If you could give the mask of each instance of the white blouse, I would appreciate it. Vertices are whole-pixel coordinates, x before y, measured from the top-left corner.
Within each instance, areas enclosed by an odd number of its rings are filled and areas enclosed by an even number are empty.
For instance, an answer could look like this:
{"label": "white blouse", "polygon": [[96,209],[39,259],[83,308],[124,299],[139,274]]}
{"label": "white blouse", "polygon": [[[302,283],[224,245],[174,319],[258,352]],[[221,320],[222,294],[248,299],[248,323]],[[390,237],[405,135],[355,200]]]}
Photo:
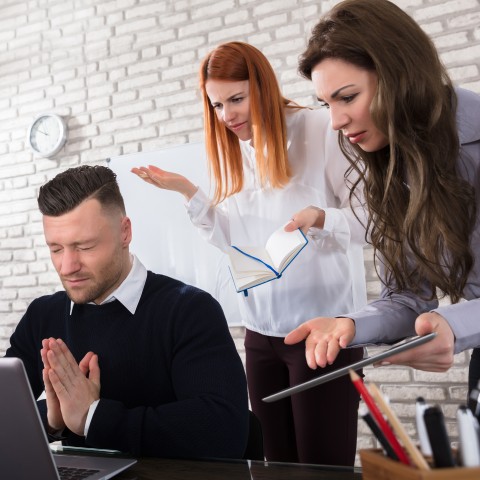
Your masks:
{"label": "white blouse", "polygon": [[[270,336],[283,337],[302,322],[317,316],[334,316],[357,310],[366,304],[366,293],[363,250],[365,243],[365,229],[355,217],[349,203],[349,189],[344,177],[348,162],[339,149],[337,135],[331,128],[328,112],[323,109],[286,109],[288,158],[293,175],[289,183],[282,189],[261,188],[255,165],[255,151],[249,142],[240,142],[244,165],[244,186],[242,191],[230,197],[214,208],[209,198],[199,189],[186,206],[191,220],[206,240],[224,251],[231,245],[263,247],[271,233],[289,221],[296,212],[310,205],[316,206],[326,211],[324,229],[311,228],[308,233],[309,243],[288,267],[280,278],[250,289],[248,296],[238,293],[239,308],[244,326],[256,332]],[[358,207],[357,212],[365,219],[363,208]],[[235,288],[232,280],[228,288]]]}

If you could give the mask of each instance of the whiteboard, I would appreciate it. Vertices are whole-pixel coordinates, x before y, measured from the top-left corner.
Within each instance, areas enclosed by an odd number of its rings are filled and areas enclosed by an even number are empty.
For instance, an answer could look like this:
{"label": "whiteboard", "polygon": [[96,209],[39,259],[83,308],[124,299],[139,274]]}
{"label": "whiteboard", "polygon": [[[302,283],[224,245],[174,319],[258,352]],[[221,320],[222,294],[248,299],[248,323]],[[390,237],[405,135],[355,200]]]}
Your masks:
{"label": "whiteboard", "polygon": [[191,222],[186,212],[184,196],[176,192],[160,189],[145,182],[132,173],[131,168],[140,166],[155,165],[163,169],[184,175],[193,183],[200,186],[208,195],[210,185],[208,175],[204,143],[190,143],[151,152],[142,152],[107,158],[107,165],[116,173],[121,192],[124,198],[127,214],[131,218],[133,235],[131,246],[131,251],[136,254],[148,270],[175,278],[209,292],[222,305],[229,327],[242,325],[237,295],[229,271],[226,255],[203,239]]}

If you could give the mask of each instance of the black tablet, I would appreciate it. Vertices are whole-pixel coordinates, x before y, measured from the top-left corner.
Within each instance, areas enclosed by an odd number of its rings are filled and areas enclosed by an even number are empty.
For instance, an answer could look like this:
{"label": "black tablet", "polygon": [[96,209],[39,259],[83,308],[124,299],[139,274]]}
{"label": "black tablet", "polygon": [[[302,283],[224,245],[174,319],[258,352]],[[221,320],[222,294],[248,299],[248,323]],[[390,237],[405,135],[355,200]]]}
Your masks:
{"label": "black tablet", "polygon": [[423,336],[416,336],[401,342],[384,351],[363,359],[350,365],[331,372],[295,386],[288,388],[264,398],[263,401],[268,403],[273,402],[316,386],[337,378],[344,375],[348,374],[349,370],[357,370],[364,367],[378,362],[393,355],[410,349],[431,341],[437,334],[434,332]]}

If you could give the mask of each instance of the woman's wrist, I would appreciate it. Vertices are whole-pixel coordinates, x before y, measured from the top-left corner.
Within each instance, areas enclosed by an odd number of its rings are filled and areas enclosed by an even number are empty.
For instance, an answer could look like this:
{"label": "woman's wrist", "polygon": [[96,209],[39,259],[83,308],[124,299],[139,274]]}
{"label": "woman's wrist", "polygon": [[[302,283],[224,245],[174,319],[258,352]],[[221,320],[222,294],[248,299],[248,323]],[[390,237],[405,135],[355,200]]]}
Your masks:
{"label": "woman's wrist", "polygon": [[185,185],[180,192],[181,193],[183,194],[187,201],[191,201],[190,200],[195,194],[198,190],[198,186],[195,185],[188,180],[186,180]]}
{"label": "woman's wrist", "polygon": [[322,209],[318,207],[312,205],[308,208],[315,210],[316,215],[316,219],[312,227],[320,229],[324,229],[325,219],[325,210]]}

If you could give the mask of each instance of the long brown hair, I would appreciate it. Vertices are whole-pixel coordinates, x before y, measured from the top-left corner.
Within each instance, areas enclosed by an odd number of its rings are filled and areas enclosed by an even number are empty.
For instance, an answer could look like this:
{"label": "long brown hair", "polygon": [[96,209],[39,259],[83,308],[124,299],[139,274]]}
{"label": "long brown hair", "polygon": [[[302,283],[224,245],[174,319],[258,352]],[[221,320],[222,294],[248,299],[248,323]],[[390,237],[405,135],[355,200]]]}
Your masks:
{"label": "long brown hair", "polygon": [[214,203],[219,203],[227,197],[242,190],[243,186],[243,166],[238,137],[219,121],[206,92],[206,82],[210,79],[224,81],[242,81],[249,80],[250,98],[250,111],[252,126],[252,134],[256,157],[256,164],[262,186],[281,187],[288,182],[291,175],[287,154],[286,139],[286,127],[284,109],[290,101],[282,96],[274,71],[265,56],[256,48],[248,44],[240,42],[229,42],[219,46],[209,53],[201,64],[200,73],[200,87],[203,95],[206,149],[211,174],[215,182]]}
{"label": "long brown hair", "polygon": [[452,84],[431,40],[411,17],[388,0],[346,0],[336,5],[314,28],[306,50],[301,57],[299,68],[301,74],[310,79],[312,69],[325,58],[336,58],[375,72],[378,78],[378,87],[370,108],[373,121],[388,139],[389,145],[380,151],[368,153],[351,144],[339,133],[339,144],[364,183],[366,199],[370,214],[369,227],[377,269],[380,253],[386,268],[385,284],[397,291],[408,289],[419,294],[419,279],[426,279],[430,285],[431,298],[435,297],[437,287],[455,303],[460,299],[474,260],[469,241],[476,213],[474,188],[459,176],[457,166],[460,150],[456,121],[456,97]]}

